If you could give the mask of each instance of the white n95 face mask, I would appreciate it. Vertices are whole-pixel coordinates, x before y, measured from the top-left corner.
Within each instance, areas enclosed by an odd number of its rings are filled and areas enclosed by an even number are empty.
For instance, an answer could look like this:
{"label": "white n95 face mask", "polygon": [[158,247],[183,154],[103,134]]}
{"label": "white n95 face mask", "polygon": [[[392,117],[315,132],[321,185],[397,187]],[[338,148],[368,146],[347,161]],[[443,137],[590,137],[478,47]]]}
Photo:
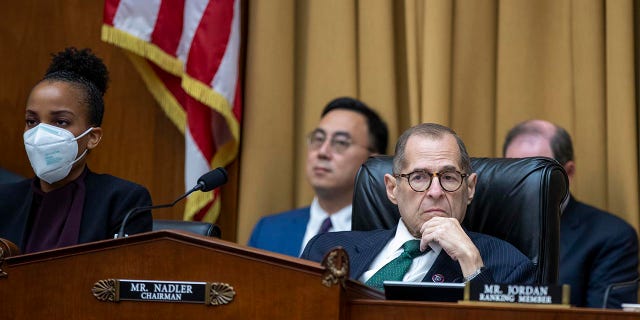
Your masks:
{"label": "white n95 face mask", "polygon": [[83,157],[87,153],[87,149],[77,158],[78,147],[77,140],[90,132],[94,128],[90,128],[76,138],[70,131],[47,124],[41,123],[35,127],[26,131],[23,136],[26,151],[32,167],[36,175],[41,179],[50,184],[54,183],[63,179],[69,174],[73,164]]}

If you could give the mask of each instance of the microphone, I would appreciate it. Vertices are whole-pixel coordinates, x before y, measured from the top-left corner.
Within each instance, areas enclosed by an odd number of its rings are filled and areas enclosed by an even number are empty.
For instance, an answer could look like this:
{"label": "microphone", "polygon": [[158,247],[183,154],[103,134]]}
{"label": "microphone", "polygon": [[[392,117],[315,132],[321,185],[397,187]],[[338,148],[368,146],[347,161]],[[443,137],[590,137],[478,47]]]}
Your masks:
{"label": "microphone", "polygon": [[127,222],[129,218],[139,212],[148,210],[172,207],[178,202],[194,192],[199,190],[203,192],[208,192],[227,183],[228,177],[226,170],[221,167],[215,169],[206,173],[199,178],[196,185],[171,203],[167,204],[156,205],[140,207],[135,207],[126,213],[120,227],[119,231],[113,238],[121,238],[125,237],[124,230]]}
{"label": "microphone", "polygon": [[[203,175],[198,179],[197,184],[193,189],[189,191],[189,193],[194,191],[199,190],[203,192],[207,192],[225,184],[228,180],[227,172],[223,167],[219,167]],[[178,199],[178,200],[182,199],[184,196]]]}

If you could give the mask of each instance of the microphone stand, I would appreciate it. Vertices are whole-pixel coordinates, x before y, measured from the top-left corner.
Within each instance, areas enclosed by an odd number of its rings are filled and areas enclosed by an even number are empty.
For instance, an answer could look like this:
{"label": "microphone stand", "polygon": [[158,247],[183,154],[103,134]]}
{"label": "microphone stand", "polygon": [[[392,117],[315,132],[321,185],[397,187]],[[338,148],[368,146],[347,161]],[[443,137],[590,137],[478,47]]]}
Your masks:
{"label": "microphone stand", "polygon": [[127,212],[121,224],[120,228],[118,232],[114,238],[125,238],[124,230],[127,222],[130,217],[135,214],[142,211],[163,208],[172,207],[178,202],[194,192],[202,189],[206,186],[204,182],[200,181],[199,183],[190,190],[172,202],[173,203],[151,206],[133,208]]}

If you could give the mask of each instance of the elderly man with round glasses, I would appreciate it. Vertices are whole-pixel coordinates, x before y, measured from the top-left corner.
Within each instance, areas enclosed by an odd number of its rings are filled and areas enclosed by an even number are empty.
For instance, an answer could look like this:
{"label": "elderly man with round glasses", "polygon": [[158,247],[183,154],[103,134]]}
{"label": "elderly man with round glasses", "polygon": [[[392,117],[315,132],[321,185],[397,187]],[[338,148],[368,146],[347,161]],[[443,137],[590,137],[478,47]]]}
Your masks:
{"label": "elderly man with round glasses", "polygon": [[343,246],[350,258],[350,277],[382,290],[385,280],[419,282],[453,282],[510,283],[528,284],[534,282],[534,267],[530,260],[509,243],[493,237],[465,230],[460,224],[464,218],[467,206],[473,199],[477,178],[471,167],[470,159],[463,142],[453,130],[439,124],[425,123],[411,128],[404,132],[397,142],[393,164],[393,173],[384,176],[388,199],[397,205],[401,216],[396,229],[384,230],[339,232],[319,235],[310,240],[301,257],[319,262],[334,246]]}
{"label": "elderly man with round glasses", "polygon": [[371,155],[386,153],[388,134],[386,125],[376,113],[361,101],[347,97],[334,99],[323,110],[319,124],[307,137],[306,177],[316,193],[310,206],[264,217],[255,226],[248,244],[251,246],[297,257],[310,239],[318,233],[351,230],[351,211],[355,176],[362,163]]}

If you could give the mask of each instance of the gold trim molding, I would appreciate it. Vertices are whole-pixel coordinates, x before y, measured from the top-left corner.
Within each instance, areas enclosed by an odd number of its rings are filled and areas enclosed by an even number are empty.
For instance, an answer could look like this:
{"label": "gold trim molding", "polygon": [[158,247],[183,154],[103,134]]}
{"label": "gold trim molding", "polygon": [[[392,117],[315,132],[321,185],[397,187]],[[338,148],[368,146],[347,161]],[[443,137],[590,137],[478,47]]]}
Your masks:
{"label": "gold trim molding", "polygon": [[0,278],[6,278],[8,274],[4,271],[2,269],[4,264],[5,252],[4,248],[0,246]]}
{"label": "gold trim molding", "polygon": [[12,256],[18,255],[20,252],[16,245],[10,241],[0,238],[0,278],[7,278],[8,274],[2,268],[5,267],[5,259]]}
{"label": "gold trim molding", "polygon": [[325,256],[321,264],[326,269],[322,277],[322,284],[328,287],[339,283],[345,289],[345,282],[349,275],[349,258],[345,250],[341,246],[333,249],[328,253]]}
{"label": "gold trim molding", "polygon": [[93,285],[95,286],[91,289],[94,296],[97,299],[101,301],[116,302],[118,301],[119,294],[118,293],[118,281],[115,279],[108,279],[104,280],[100,280]]}
{"label": "gold trim molding", "polygon": [[205,301],[206,304],[215,306],[224,305],[230,303],[235,297],[236,293],[233,287],[226,283],[221,283],[215,282],[213,283],[208,283],[207,286]]}

